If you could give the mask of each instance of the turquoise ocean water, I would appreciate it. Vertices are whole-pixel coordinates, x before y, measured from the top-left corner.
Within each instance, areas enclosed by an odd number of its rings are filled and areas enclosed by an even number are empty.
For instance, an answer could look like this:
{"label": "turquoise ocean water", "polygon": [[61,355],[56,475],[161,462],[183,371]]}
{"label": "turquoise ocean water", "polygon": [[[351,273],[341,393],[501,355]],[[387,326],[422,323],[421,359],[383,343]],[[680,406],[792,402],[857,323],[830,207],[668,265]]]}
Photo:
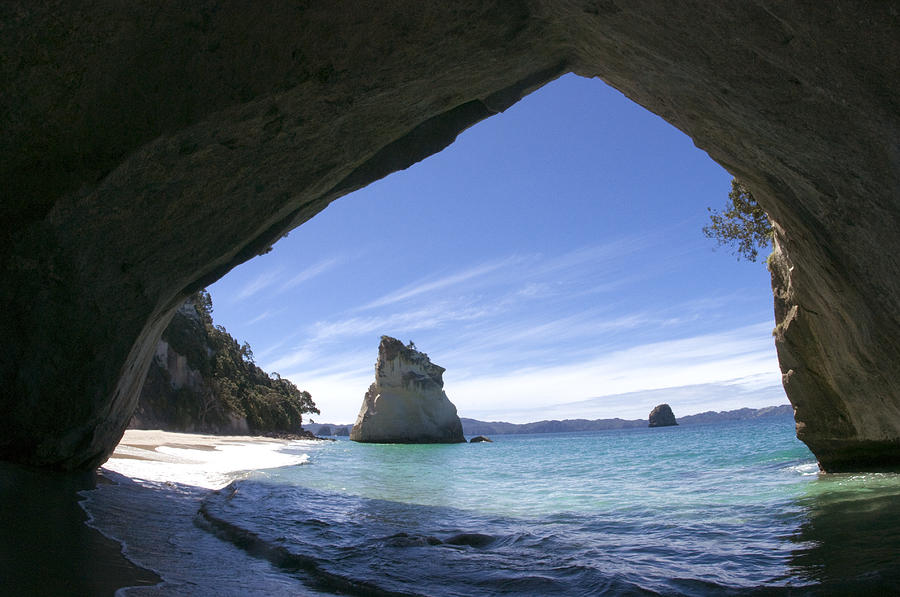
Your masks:
{"label": "turquoise ocean water", "polygon": [[[900,474],[820,475],[811,454],[795,437],[790,417],[722,424],[585,433],[496,436],[493,443],[449,445],[370,445],[344,441],[295,444],[285,450],[307,455],[302,464],[252,473],[213,493],[172,486],[151,488],[171,500],[190,502],[195,527],[268,566],[262,573],[274,592],[292,593],[288,579],[301,591],[367,595],[822,594],[892,594],[900,589]],[[109,512],[98,506],[92,513],[101,530]],[[243,581],[259,584],[249,571]],[[165,528],[165,513],[155,524]],[[165,564],[154,566],[165,577]],[[240,574],[234,591],[241,595]]]}

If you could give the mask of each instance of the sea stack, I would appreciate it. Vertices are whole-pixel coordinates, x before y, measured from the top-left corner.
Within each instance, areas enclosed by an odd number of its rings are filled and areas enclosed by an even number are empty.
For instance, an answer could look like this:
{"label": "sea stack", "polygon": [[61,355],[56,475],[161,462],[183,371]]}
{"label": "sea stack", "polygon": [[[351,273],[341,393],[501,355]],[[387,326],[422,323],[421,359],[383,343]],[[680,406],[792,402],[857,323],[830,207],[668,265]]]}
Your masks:
{"label": "sea stack", "polygon": [[653,409],[649,415],[649,427],[655,427],[676,426],[677,424],[674,414],[671,408],[668,404],[660,404]]}
{"label": "sea stack", "polygon": [[445,369],[431,362],[426,354],[417,350],[412,342],[407,345],[392,337],[382,335],[375,370],[375,380],[366,393],[357,420],[350,433],[350,439],[358,442],[377,443],[465,443],[462,426],[455,407],[450,401],[443,390],[442,375]]}

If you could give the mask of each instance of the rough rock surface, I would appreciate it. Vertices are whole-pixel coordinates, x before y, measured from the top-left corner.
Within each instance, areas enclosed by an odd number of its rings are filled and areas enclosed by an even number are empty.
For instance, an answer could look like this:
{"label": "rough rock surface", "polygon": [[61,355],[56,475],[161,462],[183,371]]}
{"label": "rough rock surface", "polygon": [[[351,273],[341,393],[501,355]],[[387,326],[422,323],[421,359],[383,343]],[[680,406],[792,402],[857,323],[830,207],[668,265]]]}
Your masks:
{"label": "rough rock surface", "polygon": [[492,442],[494,441],[487,437],[482,435],[477,435],[479,436],[472,437],[469,441],[469,443],[494,443]]}
{"label": "rough rock surface", "polygon": [[106,459],[129,420],[162,330],[185,297],[255,255],[342,195],[440,150],[472,123],[503,110],[531,90],[567,71],[601,78],[690,135],[710,156],[743,180],[777,223],[778,254],[773,263],[778,351],[788,395],[795,407],[799,434],[828,470],[900,464],[900,156],[900,41],[897,6],[893,2],[843,3],[839,2],[608,0],[465,0],[449,3],[398,0],[339,9],[328,1],[71,3],[58,0],[13,0],[0,5],[0,319],[0,458],[65,469],[91,468]]}
{"label": "rough rock surface", "polygon": [[406,346],[399,340],[382,335],[375,370],[375,380],[366,393],[356,422],[349,433],[352,441],[375,443],[465,443],[461,423],[455,407],[450,401],[443,390],[443,368],[431,362],[427,355],[415,349],[413,345]]}
{"label": "rough rock surface", "polygon": [[664,403],[653,408],[649,415],[649,427],[655,427],[674,426],[678,425],[673,412],[669,405]]}

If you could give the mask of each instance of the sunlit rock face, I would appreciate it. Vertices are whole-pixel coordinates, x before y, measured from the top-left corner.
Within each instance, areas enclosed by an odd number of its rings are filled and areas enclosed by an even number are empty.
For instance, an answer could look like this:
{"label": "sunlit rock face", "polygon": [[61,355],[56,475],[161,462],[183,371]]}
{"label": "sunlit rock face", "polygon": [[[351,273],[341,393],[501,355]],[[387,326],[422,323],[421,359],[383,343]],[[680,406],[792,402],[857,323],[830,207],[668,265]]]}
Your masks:
{"label": "sunlit rock face", "polygon": [[339,197],[440,150],[473,123],[505,109],[530,91],[568,71],[601,78],[691,136],[696,144],[748,186],[777,223],[778,256],[774,262],[778,351],[788,396],[796,408],[798,431],[828,471],[900,465],[900,184],[900,62],[897,7],[888,1],[846,6],[837,2],[608,0],[415,2],[398,0],[343,9],[330,2],[102,3],[14,0],[0,6],[0,297],[0,458],[62,469],[88,469],[105,460],[128,423],[161,332],[185,297],[256,255]]}
{"label": "sunlit rock face", "polygon": [[406,346],[398,340],[387,336],[382,336],[375,368],[375,380],[366,393],[357,419],[350,433],[350,439],[358,442],[381,443],[465,443],[462,426],[455,407],[443,390],[443,368],[431,362],[427,355],[415,349],[414,345]]}

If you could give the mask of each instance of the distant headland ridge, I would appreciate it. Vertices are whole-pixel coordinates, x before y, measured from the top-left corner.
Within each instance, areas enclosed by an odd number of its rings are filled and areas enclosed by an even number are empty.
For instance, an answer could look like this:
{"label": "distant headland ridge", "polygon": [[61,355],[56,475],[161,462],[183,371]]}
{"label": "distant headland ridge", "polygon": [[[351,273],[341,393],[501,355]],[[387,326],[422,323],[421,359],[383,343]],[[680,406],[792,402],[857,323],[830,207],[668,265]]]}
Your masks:
{"label": "distant headland ridge", "polygon": [[[535,422],[519,424],[504,422],[488,422],[464,417],[460,417],[465,435],[492,435],[596,431],[648,427],[647,418],[629,420],[618,418],[589,420],[585,419],[545,420]],[[726,411],[708,411],[692,415],[678,417],[678,424],[682,426],[749,420],[767,417],[784,417],[793,416],[792,405],[779,405],[760,408],[744,408]],[[305,423],[303,428],[321,436],[320,429],[327,427],[335,436],[348,436],[351,425]]]}

